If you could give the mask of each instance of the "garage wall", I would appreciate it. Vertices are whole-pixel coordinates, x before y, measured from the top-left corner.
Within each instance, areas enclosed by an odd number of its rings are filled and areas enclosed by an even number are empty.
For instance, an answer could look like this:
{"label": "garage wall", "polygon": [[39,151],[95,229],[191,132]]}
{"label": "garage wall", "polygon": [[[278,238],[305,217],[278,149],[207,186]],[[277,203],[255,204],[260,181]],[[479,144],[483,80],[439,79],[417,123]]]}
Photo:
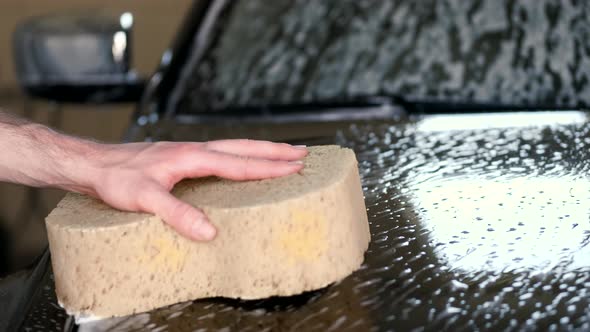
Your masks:
{"label": "garage wall", "polygon": [[104,9],[118,13],[126,11],[133,12],[135,19],[134,52],[134,62],[141,73],[150,73],[155,67],[163,50],[170,44],[171,38],[176,30],[180,20],[191,4],[191,0],[143,0],[139,1],[119,0],[86,0],[82,1],[68,0],[1,0],[0,5],[0,87],[11,87],[15,82],[11,51],[12,33],[18,22],[27,17],[71,10]]}
{"label": "garage wall", "polygon": [[[134,15],[133,64],[141,74],[149,75],[156,67],[163,52],[171,43],[177,29],[192,1],[188,0],[143,0],[139,1],[117,0],[86,0],[82,1],[66,0],[1,0],[0,5],[0,109],[23,116],[25,107],[29,110],[29,117],[38,122],[47,123],[57,108],[63,113],[59,129],[67,133],[105,141],[120,141],[135,105],[102,106],[66,105],[53,105],[47,102],[26,100],[18,88],[14,73],[12,57],[12,34],[18,22],[28,17],[58,12],[92,9],[104,9],[119,13],[130,10]],[[46,236],[43,218],[57,203],[65,193],[58,190],[33,190],[16,185],[0,183],[0,273],[26,265],[46,247]]]}

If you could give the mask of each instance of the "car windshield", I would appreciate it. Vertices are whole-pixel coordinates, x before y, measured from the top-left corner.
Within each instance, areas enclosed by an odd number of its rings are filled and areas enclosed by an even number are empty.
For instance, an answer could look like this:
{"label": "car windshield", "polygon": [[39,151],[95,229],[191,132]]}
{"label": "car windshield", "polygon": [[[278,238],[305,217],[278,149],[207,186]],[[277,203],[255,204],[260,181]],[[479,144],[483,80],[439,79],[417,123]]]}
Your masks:
{"label": "car windshield", "polygon": [[557,3],[553,1],[518,2],[510,1],[374,1],[340,0],[305,1],[280,0],[274,1],[251,0],[231,2],[220,16],[216,36],[193,67],[189,68],[183,94],[180,100],[181,110],[206,111],[242,106],[313,103],[322,101],[352,99],[362,96],[400,96],[408,100],[424,100],[560,107],[578,107],[590,104],[590,24],[590,7],[585,1]]}

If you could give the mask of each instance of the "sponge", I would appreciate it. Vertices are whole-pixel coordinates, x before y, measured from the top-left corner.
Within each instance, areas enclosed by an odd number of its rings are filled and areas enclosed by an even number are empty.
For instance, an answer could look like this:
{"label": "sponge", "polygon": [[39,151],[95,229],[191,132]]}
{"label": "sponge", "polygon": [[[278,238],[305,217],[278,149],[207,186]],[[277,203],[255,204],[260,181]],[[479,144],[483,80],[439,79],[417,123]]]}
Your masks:
{"label": "sponge", "polygon": [[346,277],[360,266],[371,238],[355,155],[352,150],[335,146],[310,147],[305,162],[306,167],[298,174],[269,180],[237,182],[215,178],[182,181],[173,190],[173,195],[204,210],[218,230],[218,236],[212,242],[194,242],[179,235],[158,217],[153,215],[118,211],[93,198],[78,194],[69,193],[48,216],[46,221],[57,295],[61,305],[71,314],[81,318],[91,316],[101,318],[129,315],[180,302],[209,297],[224,297],[246,299],[259,299],[274,296],[288,296],[321,288]]}

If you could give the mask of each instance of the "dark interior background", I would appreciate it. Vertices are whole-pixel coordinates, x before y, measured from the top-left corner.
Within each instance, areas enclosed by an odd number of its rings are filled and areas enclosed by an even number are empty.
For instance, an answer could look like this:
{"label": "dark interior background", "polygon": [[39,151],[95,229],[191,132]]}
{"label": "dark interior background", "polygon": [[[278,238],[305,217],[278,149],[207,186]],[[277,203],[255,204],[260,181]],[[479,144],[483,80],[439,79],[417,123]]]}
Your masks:
{"label": "dark interior background", "polygon": [[[169,46],[179,24],[192,2],[188,0],[176,0],[166,1],[148,0],[142,1],[90,0],[86,1],[58,0],[49,2],[40,0],[5,0],[0,5],[0,109],[23,116],[42,123],[56,122],[59,129],[67,133],[107,141],[120,141],[135,106],[131,104],[124,104],[113,106],[69,105],[57,105],[42,101],[27,99],[20,90],[15,75],[12,52],[12,36],[14,29],[19,22],[33,16],[81,10],[105,9],[117,14],[128,11],[134,14],[133,59],[134,67],[141,73],[147,75],[154,71],[164,50]],[[62,197],[64,193],[57,190],[41,189],[30,189],[15,185],[0,183],[0,278],[8,272],[27,266],[44,249],[47,243],[43,219]],[[55,119],[57,106],[61,109],[63,116]]]}

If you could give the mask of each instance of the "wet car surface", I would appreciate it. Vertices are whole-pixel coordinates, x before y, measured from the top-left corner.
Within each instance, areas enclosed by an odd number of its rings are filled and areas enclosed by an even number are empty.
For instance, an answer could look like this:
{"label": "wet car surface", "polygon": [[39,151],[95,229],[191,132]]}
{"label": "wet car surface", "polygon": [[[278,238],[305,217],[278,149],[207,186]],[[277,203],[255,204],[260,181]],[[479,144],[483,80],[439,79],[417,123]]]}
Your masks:
{"label": "wet car surface", "polygon": [[[590,131],[586,112],[554,112],[429,116],[416,121],[403,121],[397,124],[375,124],[357,123],[335,131],[333,135],[314,139],[314,143],[335,143],[353,148],[357,153],[373,239],[361,269],[342,281],[321,290],[297,296],[256,301],[243,301],[217,298],[184,303],[137,315],[83,324],[77,328],[81,331],[135,330],[237,330],[244,331],[351,330],[472,330],[477,328],[495,330],[561,330],[590,328],[590,260],[588,243],[590,236],[590,186],[588,182]],[[48,313],[58,314],[60,310],[52,310]]]}
{"label": "wet car surface", "polygon": [[[156,113],[140,113],[138,124],[157,119],[147,134],[147,139],[180,141],[241,137],[287,141],[302,144],[338,144],[352,148],[357,155],[372,235],[372,240],[362,268],[337,284],[299,296],[255,301],[208,299],[184,303],[137,315],[77,325],[57,306],[49,269],[42,271],[42,279],[22,327],[26,330],[44,329],[92,331],[127,330],[351,331],[426,330],[590,330],[590,264],[588,243],[590,236],[590,186],[588,182],[590,127],[586,111],[541,112],[539,104],[576,108],[587,106],[587,67],[587,2],[570,2],[561,7],[550,2],[476,1],[469,7],[458,1],[437,1],[435,5],[421,5],[411,1],[384,1],[379,9],[361,1],[323,1],[319,9],[307,2],[278,2],[270,9],[258,1],[242,2],[231,11],[228,1],[214,1],[211,10],[229,33],[208,43],[201,34],[187,64],[181,66],[166,98],[154,93]],[[335,122],[277,123],[249,122],[240,116],[223,125],[226,107],[285,105],[381,94],[404,101],[388,120]],[[413,105],[412,100],[475,103],[467,114],[412,115],[417,108],[427,113],[443,112]],[[490,113],[487,104],[501,103],[502,111],[524,108],[530,112]],[[386,11],[403,14],[377,16]],[[369,108],[359,108],[357,114],[364,114]],[[259,34],[261,28],[267,28],[267,34]],[[274,117],[271,106],[265,112]],[[206,118],[203,113],[220,115]]]}

